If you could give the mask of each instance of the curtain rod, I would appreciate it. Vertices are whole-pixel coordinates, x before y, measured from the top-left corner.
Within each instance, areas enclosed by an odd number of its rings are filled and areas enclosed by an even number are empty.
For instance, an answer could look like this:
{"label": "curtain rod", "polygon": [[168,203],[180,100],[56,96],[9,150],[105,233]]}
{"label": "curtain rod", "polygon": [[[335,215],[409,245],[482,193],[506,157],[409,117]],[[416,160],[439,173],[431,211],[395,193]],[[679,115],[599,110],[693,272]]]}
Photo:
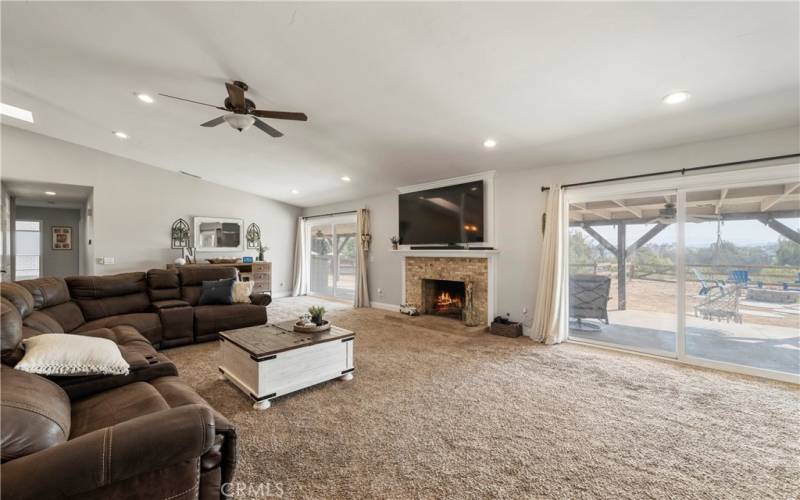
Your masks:
{"label": "curtain rod", "polygon": [[353,210],[349,211],[337,212],[334,213],[322,214],[310,216],[303,216],[302,218],[305,220],[317,218],[336,216],[340,215],[355,214],[357,213],[357,210]]}
{"label": "curtain rod", "polygon": [[[785,155],[766,157],[723,163],[706,165],[694,167],[651,173],[626,176],[574,183],[562,185],[561,188],[565,188],[603,183],[617,181],[627,180],[679,173],[684,176],[687,172],[716,168],[739,165],[743,164],[800,157],[800,153],[794,153]],[[548,186],[542,186],[540,191],[544,192],[550,189]]]}

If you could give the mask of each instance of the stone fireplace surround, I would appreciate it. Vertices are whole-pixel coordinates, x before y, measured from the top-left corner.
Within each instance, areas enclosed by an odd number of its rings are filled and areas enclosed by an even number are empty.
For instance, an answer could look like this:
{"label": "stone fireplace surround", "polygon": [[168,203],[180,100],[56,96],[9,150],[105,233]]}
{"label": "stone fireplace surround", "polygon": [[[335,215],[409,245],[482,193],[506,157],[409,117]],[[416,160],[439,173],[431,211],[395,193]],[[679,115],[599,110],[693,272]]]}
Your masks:
{"label": "stone fireplace surround", "polygon": [[497,250],[472,251],[466,250],[397,250],[404,255],[402,264],[403,286],[402,296],[405,303],[423,306],[423,280],[436,280],[459,281],[472,285],[472,303],[477,324],[489,325],[494,315],[494,261]]}

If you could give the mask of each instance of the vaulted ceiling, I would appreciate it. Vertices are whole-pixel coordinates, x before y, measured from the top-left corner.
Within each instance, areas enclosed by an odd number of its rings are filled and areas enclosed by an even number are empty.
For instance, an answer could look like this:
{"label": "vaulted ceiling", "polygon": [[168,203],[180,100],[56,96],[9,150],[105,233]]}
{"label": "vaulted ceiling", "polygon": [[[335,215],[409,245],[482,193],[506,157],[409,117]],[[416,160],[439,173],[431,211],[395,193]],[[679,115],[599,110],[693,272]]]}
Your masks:
{"label": "vaulted ceiling", "polygon": [[[209,180],[304,207],[375,194],[400,186],[487,170],[528,168],[798,124],[800,92],[800,11],[796,2],[543,3],[298,3],[2,2],[2,102],[34,111],[35,124],[4,118],[4,123],[176,171],[187,171]],[[248,95],[260,108],[302,111],[309,115],[309,123],[265,120],[286,134],[277,140],[253,129],[240,134],[229,127],[203,128],[198,125],[221,114],[217,110],[157,97],[159,92],[219,105],[225,97],[224,81],[243,80],[252,87]],[[665,106],[660,98],[675,89],[689,89],[693,98],[680,106]],[[157,98],[150,106],[135,99],[134,92],[144,92]],[[488,136],[498,141],[491,151],[481,145]],[[111,132],[124,130],[130,138],[122,141]]]}

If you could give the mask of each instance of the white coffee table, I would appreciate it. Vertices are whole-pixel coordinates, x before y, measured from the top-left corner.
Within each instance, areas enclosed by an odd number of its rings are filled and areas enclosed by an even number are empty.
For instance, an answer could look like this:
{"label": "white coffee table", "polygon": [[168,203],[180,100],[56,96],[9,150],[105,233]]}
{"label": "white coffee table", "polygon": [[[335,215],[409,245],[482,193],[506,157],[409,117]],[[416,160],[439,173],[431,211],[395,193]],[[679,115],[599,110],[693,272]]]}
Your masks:
{"label": "white coffee table", "polygon": [[323,382],[337,378],[348,380],[353,379],[354,365],[353,361],[355,333],[333,325],[329,331],[317,334],[301,334],[292,331],[293,320],[283,323],[271,324],[220,332],[220,360],[219,369],[222,378],[227,379],[253,399],[255,409],[262,410],[269,408],[271,399]]}

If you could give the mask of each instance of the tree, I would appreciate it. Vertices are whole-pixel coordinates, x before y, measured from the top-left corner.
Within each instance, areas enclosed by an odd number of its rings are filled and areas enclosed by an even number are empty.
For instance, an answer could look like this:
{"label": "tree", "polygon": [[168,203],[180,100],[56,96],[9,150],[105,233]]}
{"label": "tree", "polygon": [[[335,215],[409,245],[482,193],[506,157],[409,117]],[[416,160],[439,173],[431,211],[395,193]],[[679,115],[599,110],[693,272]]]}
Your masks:
{"label": "tree", "polygon": [[775,259],[776,265],[789,266],[793,266],[795,267],[800,266],[800,245],[786,238],[780,237],[778,243],[778,247],[776,251]]}

